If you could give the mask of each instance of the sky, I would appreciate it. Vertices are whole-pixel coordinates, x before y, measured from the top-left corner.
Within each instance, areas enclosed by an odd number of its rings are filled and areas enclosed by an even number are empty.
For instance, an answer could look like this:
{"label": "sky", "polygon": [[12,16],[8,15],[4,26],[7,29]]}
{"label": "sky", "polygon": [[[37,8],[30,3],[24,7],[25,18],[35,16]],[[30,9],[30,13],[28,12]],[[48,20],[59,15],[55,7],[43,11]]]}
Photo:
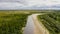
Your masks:
{"label": "sky", "polygon": [[5,10],[6,8],[6,10],[11,9],[15,10],[13,9],[20,9],[18,10],[23,9],[60,9],[60,0],[0,0],[0,10]]}

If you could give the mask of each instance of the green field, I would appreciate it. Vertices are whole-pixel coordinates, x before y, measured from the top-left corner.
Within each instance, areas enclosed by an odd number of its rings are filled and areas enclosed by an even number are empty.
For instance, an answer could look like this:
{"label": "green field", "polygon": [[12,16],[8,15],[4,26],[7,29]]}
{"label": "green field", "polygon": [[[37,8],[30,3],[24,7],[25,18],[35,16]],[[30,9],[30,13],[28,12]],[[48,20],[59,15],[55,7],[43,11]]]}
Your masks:
{"label": "green field", "polygon": [[0,34],[23,34],[24,28],[26,25],[28,16],[31,14],[36,13],[40,13],[40,12],[36,10],[37,11],[33,10],[0,10]]}
{"label": "green field", "polygon": [[59,24],[60,20],[60,12],[55,12],[57,11],[53,12],[55,11],[52,12],[50,9],[50,11],[46,10],[0,10],[0,34],[23,34],[24,28],[26,25],[28,16],[32,14],[36,14],[40,13],[38,14],[46,13],[43,15],[39,15],[38,17],[40,22],[41,21],[51,33],[52,34],[60,34],[60,22]]}
{"label": "green field", "polygon": [[43,15],[39,15],[38,18],[39,21],[42,22],[42,23],[47,29],[50,33],[51,34],[60,34],[60,12],[50,12],[52,13],[48,13]]}
{"label": "green field", "polygon": [[0,34],[23,34],[23,30],[26,25],[27,19],[27,18],[29,14],[26,14],[24,13],[25,14],[21,13],[19,15],[19,12],[16,13],[12,12],[14,13],[6,12],[0,12]]}

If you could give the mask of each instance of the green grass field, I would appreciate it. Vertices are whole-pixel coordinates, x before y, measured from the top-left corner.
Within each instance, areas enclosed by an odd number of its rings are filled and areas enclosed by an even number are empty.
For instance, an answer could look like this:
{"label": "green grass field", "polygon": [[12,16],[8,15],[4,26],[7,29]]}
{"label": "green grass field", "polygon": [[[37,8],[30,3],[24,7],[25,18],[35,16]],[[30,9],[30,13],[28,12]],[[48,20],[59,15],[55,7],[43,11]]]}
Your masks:
{"label": "green grass field", "polygon": [[17,13],[11,12],[7,12],[9,11],[3,12],[5,11],[2,12],[1,10],[0,15],[0,34],[23,34],[23,30],[26,25],[28,16],[30,14],[16,12]]}
{"label": "green grass field", "polygon": [[52,13],[48,13],[43,15],[39,15],[38,18],[39,21],[42,22],[42,23],[50,33],[51,34],[60,34],[60,12],[50,12]]}
{"label": "green grass field", "polygon": [[[59,24],[60,20],[60,12],[57,12],[57,13],[53,11],[52,13],[52,11],[44,10],[0,10],[0,34],[23,34],[24,27],[26,26],[28,16],[32,14],[45,13],[46,13],[46,15],[42,15],[38,16],[39,20],[41,20],[41,21],[51,33],[52,34],[60,34],[60,22]],[[50,15],[50,13],[51,13],[51,14]]]}

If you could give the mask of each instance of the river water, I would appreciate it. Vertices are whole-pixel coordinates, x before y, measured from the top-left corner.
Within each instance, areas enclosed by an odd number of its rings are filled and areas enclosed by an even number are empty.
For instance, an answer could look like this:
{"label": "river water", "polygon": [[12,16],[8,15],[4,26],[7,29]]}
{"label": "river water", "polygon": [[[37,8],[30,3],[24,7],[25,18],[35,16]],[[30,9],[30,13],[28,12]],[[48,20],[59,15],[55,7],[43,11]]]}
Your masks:
{"label": "river water", "polygon": [[34,34],[34,23],[32,18],[32,14],[31,16],[28,16],[27,24],[24,30],[23,34]]}

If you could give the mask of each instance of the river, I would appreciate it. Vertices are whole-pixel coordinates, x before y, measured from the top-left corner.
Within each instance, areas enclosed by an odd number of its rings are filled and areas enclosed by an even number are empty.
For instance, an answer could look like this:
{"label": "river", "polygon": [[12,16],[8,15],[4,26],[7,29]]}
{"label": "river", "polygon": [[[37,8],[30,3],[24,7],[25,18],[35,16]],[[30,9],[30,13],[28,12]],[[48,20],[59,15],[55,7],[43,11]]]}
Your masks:
{"label": "river", "polygon": [[32,15],[30,15],[29,17],[28,15],[27,24],[25,28],[23,33],[26,34],[34,34],[34,23],[32,17]]}

